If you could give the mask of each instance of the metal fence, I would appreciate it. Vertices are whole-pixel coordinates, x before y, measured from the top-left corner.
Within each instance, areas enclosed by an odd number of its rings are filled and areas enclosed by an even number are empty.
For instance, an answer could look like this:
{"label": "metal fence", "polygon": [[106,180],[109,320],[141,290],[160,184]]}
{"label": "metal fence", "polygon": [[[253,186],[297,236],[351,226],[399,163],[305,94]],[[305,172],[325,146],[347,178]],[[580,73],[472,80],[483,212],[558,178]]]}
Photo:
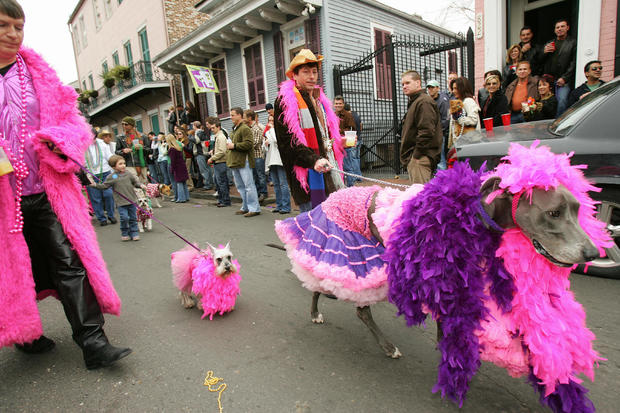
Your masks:
{"label": "metal fence", "polygon": [[461,76],[469,78],[473,86],[473,33],[470,28],[466,37],[411,35],[392,36],[389,42],[351,64],[334,66],[333,71],[335,95],[342,95],[351,108],[361,116],[363,127],[360,135],[362,144],[361,155],[362,170],[366,172],[392,172],[397,174],[402,171],[399,159],[399,150],[400,144],[398,136],[401,120],[406,112],[408,100],[401,90],[400,75],[408,70],[415,70],[421,74],[423,88],[429,80],[437,80],[442,90],[447,90],[447,76],[450,71],[455,71]]}

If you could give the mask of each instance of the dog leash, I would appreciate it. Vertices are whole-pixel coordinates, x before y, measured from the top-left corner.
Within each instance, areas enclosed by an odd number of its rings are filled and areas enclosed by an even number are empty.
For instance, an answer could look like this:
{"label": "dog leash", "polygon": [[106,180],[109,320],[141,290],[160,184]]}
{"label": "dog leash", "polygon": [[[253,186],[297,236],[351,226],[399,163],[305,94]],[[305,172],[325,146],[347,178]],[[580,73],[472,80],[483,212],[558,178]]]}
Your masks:
{"label": "dog leash", "polygon": [[331,170],[356,178],[383,185],[393,186],[396,187],[404,188],[406,189],[410,187],[409,185],[392,183],[390,182],[372,178],[366,177],[348,172],[346,172],[335,167],[332,167]]}
{"label": "dog leash", "polygon": [[[113,192],[132,204],[139,210],[161,225],[183,241],[184,242],[202,254],[202,250],[198,247],[189,241],[184,237],[176,231],[154,216],[153,213],[144,209],[130,199],[124,195],[111,188]],[[94,178],[98,183],[103,183],[103,180],[96,176],[91,170],[74,159],[66,155],[63,155],[77,165],[80,169]],[[54,145],[53,143],[51,149],[53,150]]]}

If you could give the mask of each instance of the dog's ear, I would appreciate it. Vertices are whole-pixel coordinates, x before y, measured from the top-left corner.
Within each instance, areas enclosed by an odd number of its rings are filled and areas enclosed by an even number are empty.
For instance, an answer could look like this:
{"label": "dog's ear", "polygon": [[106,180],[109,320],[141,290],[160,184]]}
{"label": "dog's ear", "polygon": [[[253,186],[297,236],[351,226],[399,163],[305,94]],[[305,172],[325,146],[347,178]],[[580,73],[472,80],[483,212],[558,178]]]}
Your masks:
{"label": "dog's ear", "polygon": [[230,241],[228,241],[225,247],[225,249],[229,249]]}
{"label": "dog's ear", "polygon": [[211,250],[212,254],[214,254],[216,250],[216,248],[214,246],[207,242],[207,244]]}
{"label": "dog's ear", "polygon": [[506,230],[515,226],[512,217],[512,200],[513,196],[509,191],[505,191],[500,188],[501,179],[498,177],[491,177],[482,184],[480,191],[482,198],[481,202],[483,207],[489,216],[500,226]]}

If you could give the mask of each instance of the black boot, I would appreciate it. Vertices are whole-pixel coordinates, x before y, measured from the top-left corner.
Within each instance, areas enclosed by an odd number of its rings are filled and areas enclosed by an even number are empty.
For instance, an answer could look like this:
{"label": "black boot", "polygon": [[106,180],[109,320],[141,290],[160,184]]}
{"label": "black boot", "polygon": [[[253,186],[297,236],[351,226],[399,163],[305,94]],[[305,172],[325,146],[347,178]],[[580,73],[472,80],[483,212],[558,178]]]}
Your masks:
{"label": "black boot", "polygon": [[83,349],[83,352],[86,368],[90,370],[108,366],[132,353],[131,348],[123,348],[115,347],[108,342],[102,346],[100,347],[94,347],[90,346]]}
{"label": "black boot", "polygon": [[19,344],[15,344],[15,347],[20,351],[29,354],[40,354],[48,352],[52,350],[55,346],[55,342],[43,335],[29,343]]}

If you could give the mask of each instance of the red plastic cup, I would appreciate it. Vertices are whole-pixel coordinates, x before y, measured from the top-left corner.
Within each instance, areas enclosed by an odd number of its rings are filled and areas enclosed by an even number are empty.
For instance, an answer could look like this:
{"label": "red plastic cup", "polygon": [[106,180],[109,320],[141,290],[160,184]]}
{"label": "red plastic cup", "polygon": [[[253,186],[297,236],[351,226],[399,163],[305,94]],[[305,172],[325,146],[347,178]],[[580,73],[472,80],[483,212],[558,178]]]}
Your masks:
{"label": "red plastic cup", "polygon": [[492,131],[493,129],[493,118],[484,118],[483,121],[486,131]]}
{"label": "red plastic cup", "polygon": [[510,113],[506,113],[501,115],[502,123],[505,126],[509,126],[511,122],[511,115]]}

